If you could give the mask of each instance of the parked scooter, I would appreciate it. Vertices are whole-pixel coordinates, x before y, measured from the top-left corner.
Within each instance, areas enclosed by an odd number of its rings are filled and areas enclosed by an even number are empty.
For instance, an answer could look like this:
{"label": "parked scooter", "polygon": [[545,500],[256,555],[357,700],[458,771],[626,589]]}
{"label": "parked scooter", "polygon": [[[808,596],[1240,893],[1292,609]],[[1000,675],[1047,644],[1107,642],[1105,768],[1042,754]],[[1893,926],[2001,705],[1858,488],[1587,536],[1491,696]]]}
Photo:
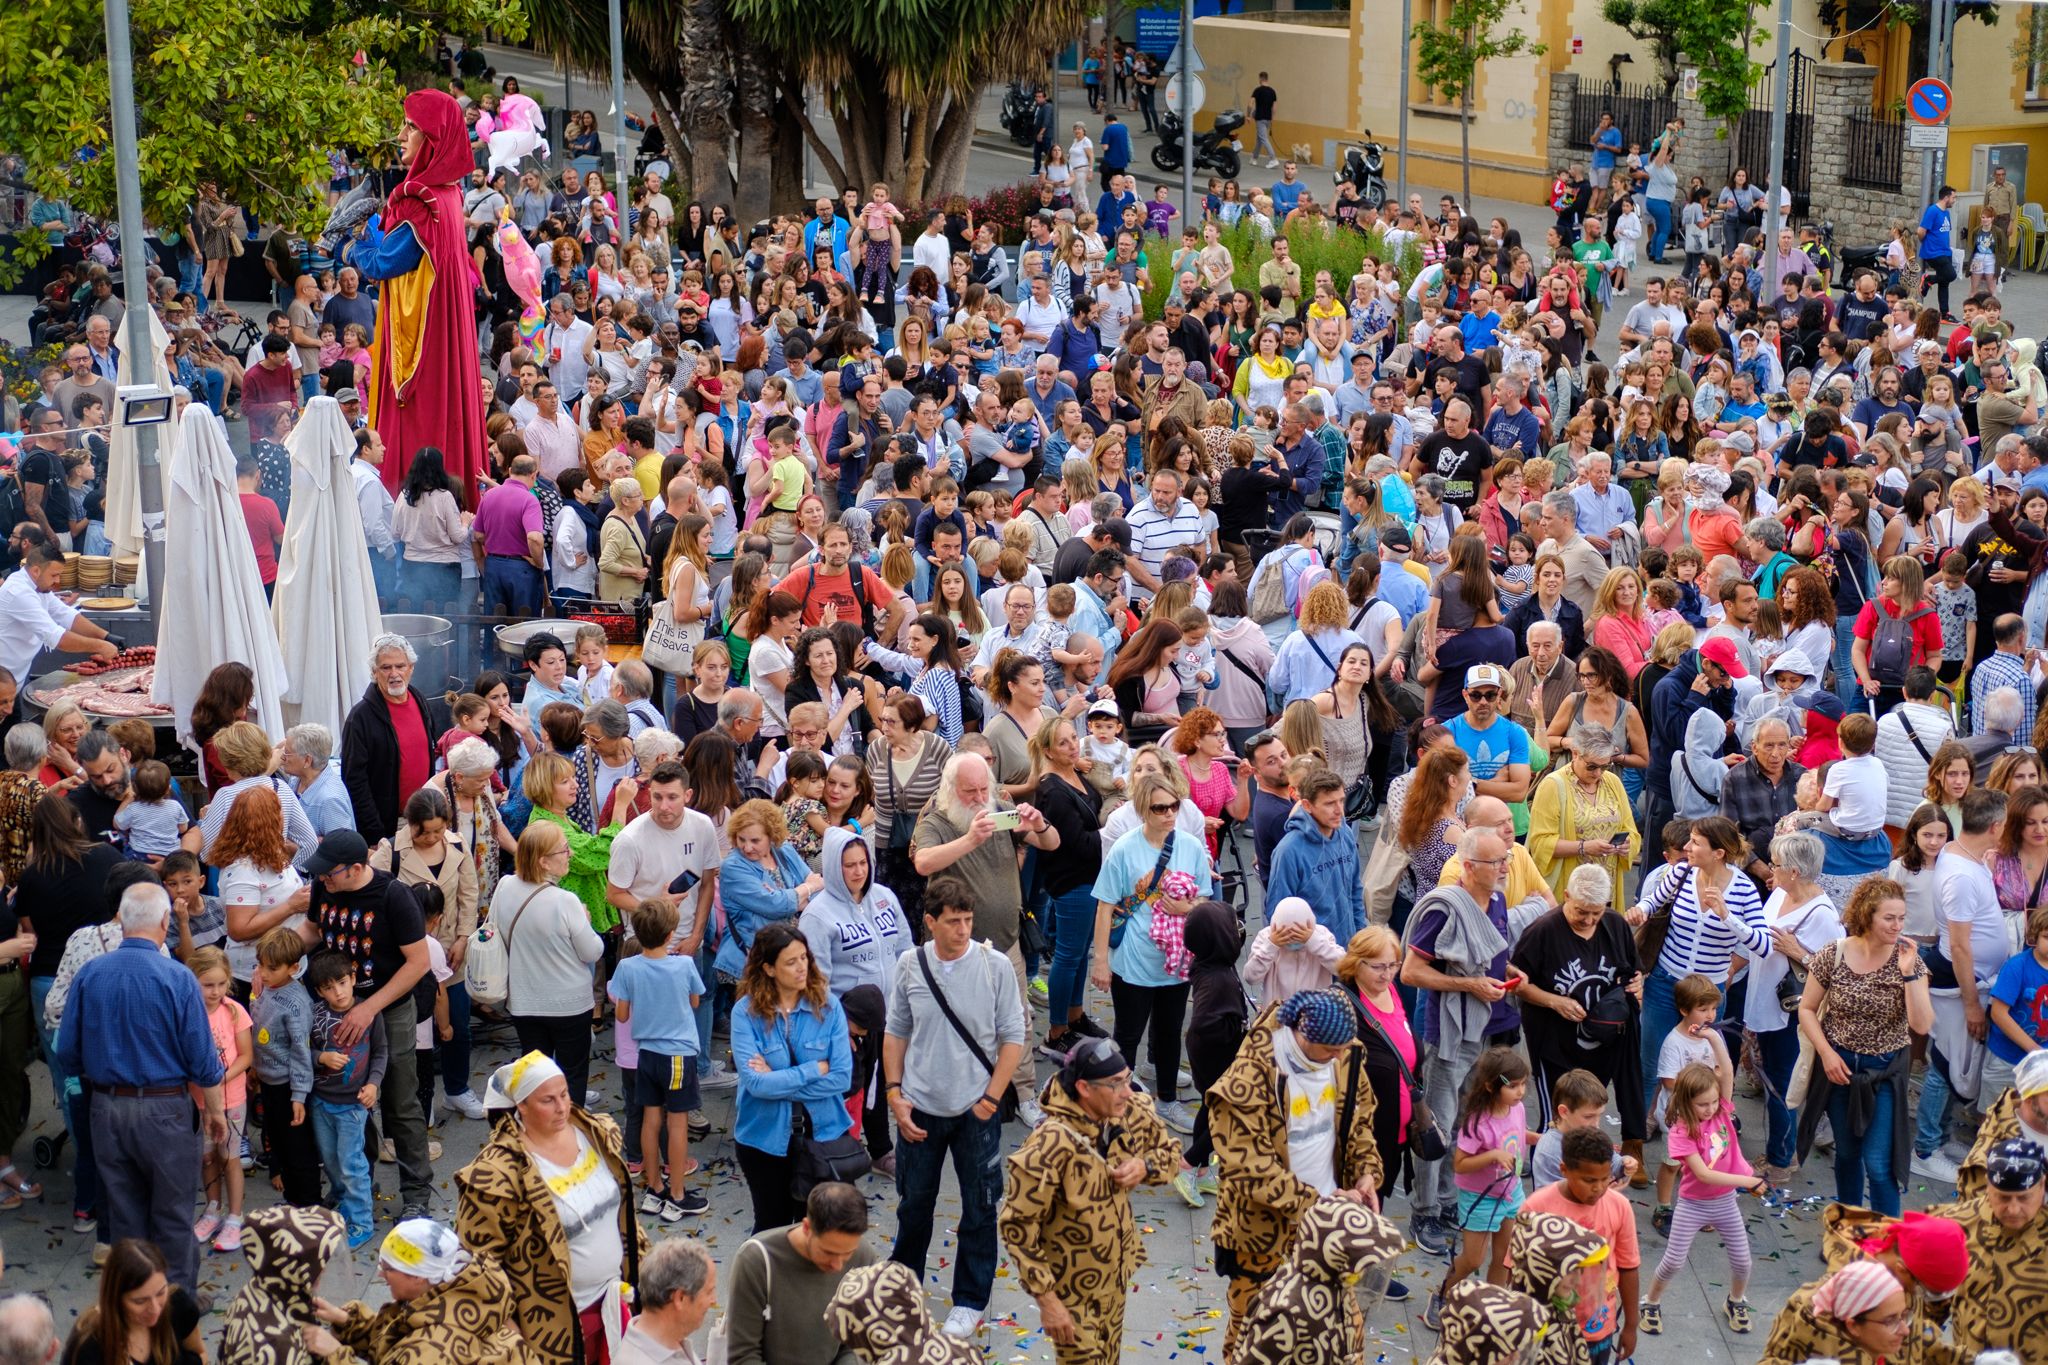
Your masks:
{"label": "parked scooter", "polygon": [[1388,189],[1384,174],[1384,147],[1372,139],[1368,130],[1367,140],[1360,146],[1351,147],[1346,150],[1342,164],[1332,177],[1335,183],[1349,182],[1354,185],[1361,201],[1374,210],[1383,208],[1388,196]]}
{"label": "parked scooter", "polygon": [[1005,95],[1000,116],[1002,125],[1014,142],[1021,146],[1032,146],[1035,140],[1035,88],[1019,83],[1012,83]]}
{"label": "parked scooter", "polygon": [[[1226,110],[1218,114],[1210,130],[1194,137],[1194,167],[1199,170],[1212,170],[1225,179],[1235,178],[1240,172],[1242,161],[1242,143],[1235,135],[1246,122],[1245,114],[1237,110]],[[1160,141],[1151,149],[1150,156],[1155,167],[1164,172],[1179,172],[1183,161],[1183,119],[1171,110],[1160,113]]]}

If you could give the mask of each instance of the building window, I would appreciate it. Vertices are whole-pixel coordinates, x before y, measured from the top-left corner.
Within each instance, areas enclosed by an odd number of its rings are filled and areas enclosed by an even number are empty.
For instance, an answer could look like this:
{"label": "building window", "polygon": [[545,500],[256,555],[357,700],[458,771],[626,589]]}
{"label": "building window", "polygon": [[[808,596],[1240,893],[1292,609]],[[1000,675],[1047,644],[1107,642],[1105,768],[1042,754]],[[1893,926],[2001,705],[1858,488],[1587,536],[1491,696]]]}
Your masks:
{"label": "building window", "polygon": [[[1414,57],[1417,44],[1411,32],[1409,36],[1411,63],[1409,98],[1413,106],[1447,113],[1455,111],[1457,102],[1442,94],[1426,82],[1415,68]],[[1450,23],[1455,0],[1415,0],[1414,11],[1416,22],[1442,28]]]}
{"label": "building window", "polygon": [[2048,107],[2048,11],[2038,7],[2029,7],[2025,21],[2027,26],[2023,39],[2025,59],[2023,101],[2028,108]]}

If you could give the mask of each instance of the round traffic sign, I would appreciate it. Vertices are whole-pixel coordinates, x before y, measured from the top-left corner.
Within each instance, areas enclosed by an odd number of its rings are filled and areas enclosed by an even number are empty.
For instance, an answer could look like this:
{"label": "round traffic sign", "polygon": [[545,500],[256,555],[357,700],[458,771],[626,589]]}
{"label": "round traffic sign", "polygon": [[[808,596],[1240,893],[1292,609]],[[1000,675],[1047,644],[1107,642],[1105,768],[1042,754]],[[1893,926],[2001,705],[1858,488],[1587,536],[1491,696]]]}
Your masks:
{"label": "round traffic sign", "polygon": [[1931,126],[1947,123],[1952,107],[1952,93],[1950,87],[1940,79],[1928,77],[1917,81],[1908,89],[1906,103],[1907,113],[1914,122]]}
{"label": "round traffic sign", "polygon": [[1184,78],[1188,84],[1188,92],[1192,97],[1192,107],[1199,111],[1206,99],[1206,86],[1201,76],[1197,74],[1185,76],[1177,72],[1169,77],[1165,85],[1165,103],[1169,110],[1186,118],[1189,113],[1183,103],[1182,84]]}

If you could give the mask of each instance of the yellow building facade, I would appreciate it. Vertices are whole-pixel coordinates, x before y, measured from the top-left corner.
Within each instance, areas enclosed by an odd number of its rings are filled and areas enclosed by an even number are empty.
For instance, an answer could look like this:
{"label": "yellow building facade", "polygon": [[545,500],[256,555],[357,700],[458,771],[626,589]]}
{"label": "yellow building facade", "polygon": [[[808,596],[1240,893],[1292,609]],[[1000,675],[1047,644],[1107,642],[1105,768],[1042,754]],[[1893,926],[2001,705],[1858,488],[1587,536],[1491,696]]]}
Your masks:
{"label": "yellow building facade", "polygon": [[[1390,183],[1395,176],[1400,108],[1402,8],[1398,0],[1353,0],[1347,27],[1331,23],[1341,15],[1200,18],[1194,25],[1207,93],[1198,127],[1223,108],[1246,109],[1259,72],[1266,71],[1280,93],[1273,139],[1283,153],[1304,144],[1318,165],[1328,166],[1338,149],[1371,133],[1388,147]],[[1602,18],[1600,0],[1524,0],[1510,16],[1544,52],[1488,62],[1479,72],[1469,117],[1474,194],[1538,203],[1546,198],[1555,169],[1545,151],[1552,143],[1552,74],[1577,73],[1584,92],[1605,87],[1615,73],[1630,87],[1657,80],[1656,60],[1637,41]],[[2048,63],[2023,72],[2014,52],[2025,24],[2048,23],[2048,6],[2003,6],[1997,26],[1966,18],[1956,28],[1949,180],[1967,193],[1982,187],[1986,149],[2025,148],[2028,199],[2048,201]],[[1910,28],[1877,28],[1822,42],[1809,35],[1825,32],[1816,0],[1793,0],[1794,47],[1824,61],[1843,61],[1851,47],[1878,70],[1871,100],[1878,111],[1901,108],[1906,88],[1925,72],[1912,69]],[[1455,187],[1460,179],[1459,113],[1412,78],[1405,93],[1409,112],[1408,179],[1416,184]],[[1413,22],[1450,7],[1450,0],[1412,0]],[[1751,54],[1760,62],[1772,60],[1775,34]],[[1773,8],[1759,5],[1757,22],[1770,25]],[[1714,135],[1714,130],[1693,128],[1694,137]]]}

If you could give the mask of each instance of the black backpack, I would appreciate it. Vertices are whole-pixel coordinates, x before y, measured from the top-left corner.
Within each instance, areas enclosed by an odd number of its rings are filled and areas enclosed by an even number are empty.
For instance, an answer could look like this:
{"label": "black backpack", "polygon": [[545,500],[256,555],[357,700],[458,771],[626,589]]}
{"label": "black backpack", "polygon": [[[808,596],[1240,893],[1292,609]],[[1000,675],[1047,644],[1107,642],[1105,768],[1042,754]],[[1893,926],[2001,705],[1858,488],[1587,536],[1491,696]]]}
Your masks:
{"label": "black backpack", "polygon": [[[871,639],[875,638],[873,608],[864,591],[862,574],[863,566],[856,562],[849,562],[848,569],[851,591],[859,611],[861,628],[864,635]],[[807,610],[809,601],[815,586],[817,567],[815,563],[809,569],[801,604]]]}
{"label": "black backpack", "polygon": [[1869,667],[1872,678],[1883,687],[1903,687],[1907,671],[1912,665],[1914,653],[1914,622],[1933,613],[1933,608],[1923,605],[1901,616],[1892,616],[1880,610],[1876,611],[1876,626],[1869,653]]}

